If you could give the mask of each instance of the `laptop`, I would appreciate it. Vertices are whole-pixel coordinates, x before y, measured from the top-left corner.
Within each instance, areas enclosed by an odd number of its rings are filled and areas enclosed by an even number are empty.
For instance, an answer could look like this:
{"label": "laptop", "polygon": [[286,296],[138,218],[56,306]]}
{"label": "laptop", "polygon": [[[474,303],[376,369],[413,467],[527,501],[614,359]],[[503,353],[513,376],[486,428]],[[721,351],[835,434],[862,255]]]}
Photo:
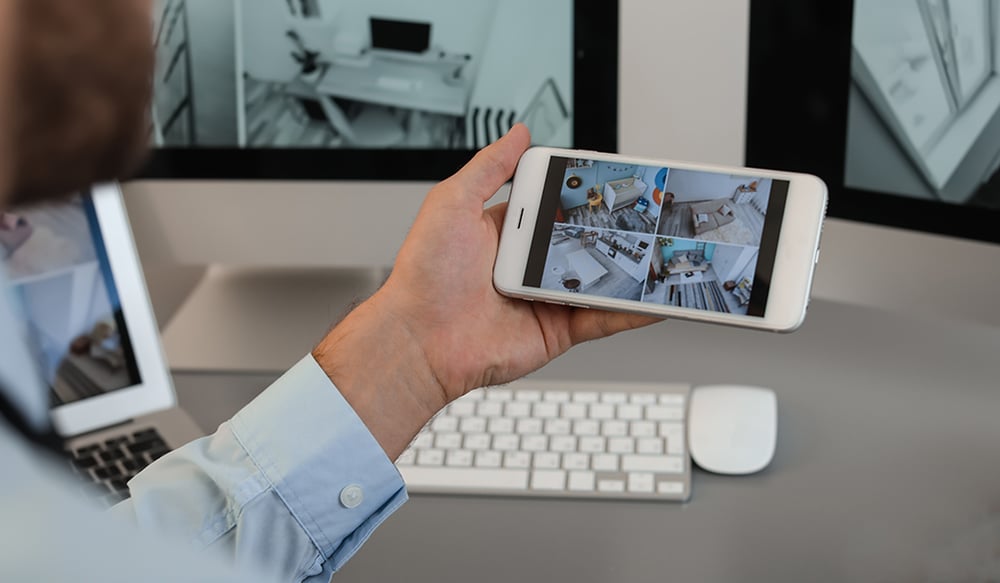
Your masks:
{"label": "laptop", "polygon": [[15,312],[40,373],[50,388],[51,416],[55,430],[65,438],[73,470],[83,478],[89,491],[110,505],[128,496],[127,481],[155,459],[203,434],[191,418],[176,406],[176,399],[119,186],[105,183],[73,197],[69,202],[9,211],[0,216],[0,255],[10,279]]}

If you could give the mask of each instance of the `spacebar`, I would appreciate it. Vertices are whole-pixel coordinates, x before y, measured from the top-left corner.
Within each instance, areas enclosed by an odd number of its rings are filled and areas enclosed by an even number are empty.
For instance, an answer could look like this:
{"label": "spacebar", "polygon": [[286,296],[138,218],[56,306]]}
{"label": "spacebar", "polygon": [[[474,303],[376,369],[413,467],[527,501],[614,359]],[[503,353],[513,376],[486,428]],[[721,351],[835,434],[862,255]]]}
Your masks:
{"label": "spacebar", "polygon": [[407,486],[426,487],[437,487],[453,489],[471,488],[517,490],[527,489],[528,481],[528,470],[515,469],[469,468],[407,466],[398,468]]}

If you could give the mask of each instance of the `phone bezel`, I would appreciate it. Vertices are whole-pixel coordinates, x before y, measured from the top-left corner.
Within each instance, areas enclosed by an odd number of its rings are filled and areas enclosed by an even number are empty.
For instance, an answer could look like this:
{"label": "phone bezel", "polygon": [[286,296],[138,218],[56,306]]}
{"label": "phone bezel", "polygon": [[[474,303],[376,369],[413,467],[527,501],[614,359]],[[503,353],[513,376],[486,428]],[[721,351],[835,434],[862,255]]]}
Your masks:
{"label": "phone bezel", "polygon": [[[651,159],[579,150],[537,147],[527,150],[520,160],[514,177],[494,271],[494,283],[499,292],[512,297],[576,306],[647,314],[661,317],[686,319],[782,332],[796,330],[804,320],[811,290],[827,199],[827,188],[821,180],[812,175],[758,169]],[[524,286],[523,282],[549,161],[552,156],[594,159],[604,161],[741,175],[786,180],[790,183],[765,313],[764,317],[728,314],[542,289]]]}

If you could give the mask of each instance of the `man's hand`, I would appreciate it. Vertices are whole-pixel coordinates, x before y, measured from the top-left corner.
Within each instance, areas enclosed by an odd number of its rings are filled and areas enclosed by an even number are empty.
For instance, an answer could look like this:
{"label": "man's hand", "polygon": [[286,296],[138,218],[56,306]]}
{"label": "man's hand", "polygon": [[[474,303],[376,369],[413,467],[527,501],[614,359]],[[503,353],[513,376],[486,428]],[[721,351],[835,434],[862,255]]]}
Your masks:
{"label": "man's hand", "polygon": [[515,300],[501,295],[493,288],[492,275],[506,204],[484,209],[484,204],[511,177],[521,154],[527,149],[530,139],[527,129],[519,124],[506,136],[480,153],[458,173],[431,190],[399,254],[390,277],[382,288],[338,325],[314,351],[317,359],[393,460],[420,429],[443,406],[474,388],[509,382],[536,370],[576,344],[656,322],[654,318]]}

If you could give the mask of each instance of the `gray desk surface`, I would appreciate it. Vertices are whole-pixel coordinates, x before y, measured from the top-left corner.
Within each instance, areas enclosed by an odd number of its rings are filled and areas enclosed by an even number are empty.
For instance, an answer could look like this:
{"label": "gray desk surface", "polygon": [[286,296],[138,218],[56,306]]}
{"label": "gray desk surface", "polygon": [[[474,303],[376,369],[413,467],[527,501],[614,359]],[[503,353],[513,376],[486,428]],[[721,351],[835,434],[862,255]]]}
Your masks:
{"label": "gray desk surface", "polygon": [[[1000,329],[815,301],[803,329],[791,335],[777,335],[674,321],[578,347],[534,375],[540,378],[690,381],[696,384],[736,382],[769,386],[778,391],[779,435],[776,459],[764,473],[742,478],[716,476],[695,470],[691,503],[624,503],[464,497],[416,496],[384,524],[338,577],[340,581],[741,581],[880,581],[923,580],[924,574],[954,567],[972,569],[991,556],[1000,571],[1000,339]],[[276,375],[176,373],[180,402],[206,430],[214,427],[259,391]]]}

